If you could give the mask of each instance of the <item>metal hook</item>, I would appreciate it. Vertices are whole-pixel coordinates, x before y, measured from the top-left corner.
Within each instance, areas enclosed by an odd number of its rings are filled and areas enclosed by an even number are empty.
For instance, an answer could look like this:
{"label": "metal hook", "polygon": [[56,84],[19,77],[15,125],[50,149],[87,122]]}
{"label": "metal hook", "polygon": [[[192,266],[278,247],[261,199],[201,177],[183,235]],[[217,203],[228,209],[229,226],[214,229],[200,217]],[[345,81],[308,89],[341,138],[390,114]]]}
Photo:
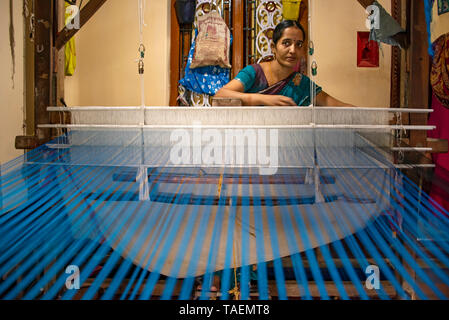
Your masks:
{"label": "metal hook", "polygon": [[317,65],[316,61],[313,61],[311,66],[312,70],[312,75],[315,76],[317,75]]}
{"label": "metal hook", "polygon": [[313,41],[310,41],[309,48],[309,54],[311,57],[314,53],[314,45]]}
{"label": "metal hook", "polygon": [[143,57],[144,59],[145,51],[146,50],[144,45],[142,44],[141,43],[139,47],[139,51],[142,59]]}

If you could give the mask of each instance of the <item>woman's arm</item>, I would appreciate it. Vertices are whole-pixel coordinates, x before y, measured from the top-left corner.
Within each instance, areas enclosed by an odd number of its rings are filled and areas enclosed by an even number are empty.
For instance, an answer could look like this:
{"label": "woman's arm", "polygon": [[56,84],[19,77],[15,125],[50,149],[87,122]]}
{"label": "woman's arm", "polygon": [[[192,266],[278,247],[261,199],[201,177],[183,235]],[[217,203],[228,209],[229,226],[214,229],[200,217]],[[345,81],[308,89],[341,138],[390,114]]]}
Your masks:
{"label": "woman's arm", "polygon": [[256,94],[252,94],[244,93],[244,88],[243,83],[238,80],[234,79],[217,91],[214,97],[233,98],[241,100],[243,105],[258,105],[259,99]]}
{"label": "woman's arm", "polygon": [[243,84],[239,80],[233,79],[216,93],[214,97],[219,97],[240,99],[243,105],[248,106],[263,106],[261,105],[270,106],[296,106],[295,102],[291,98],[279,95],[267,95],[255,93],[244,93],[244,88]]}
{"label": "woman's arm", "polygon": [[346,103],[340,101],[327,94],[326,92],[322,91],[316,96],[316,100],[317,106],[325,106],[344,107],[354,107],[353,105]]}

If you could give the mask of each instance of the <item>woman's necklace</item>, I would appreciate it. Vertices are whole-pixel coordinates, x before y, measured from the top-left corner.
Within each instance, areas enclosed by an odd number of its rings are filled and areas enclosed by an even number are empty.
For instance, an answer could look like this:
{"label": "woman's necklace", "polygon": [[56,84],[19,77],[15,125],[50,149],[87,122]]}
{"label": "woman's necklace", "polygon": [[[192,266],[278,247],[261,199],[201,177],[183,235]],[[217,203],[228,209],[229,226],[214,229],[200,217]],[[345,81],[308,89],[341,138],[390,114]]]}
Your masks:
{"label": "woman's necklace", "polygon": [[[272,65],[271,67],[272,62],[268,62],[267,70],[268,72],[268,79],[267,77],[268,86],[274,85],[275,84],[281,80],[283,80],[275,77],[272,71]],[[301,80],[301,75],[297,75],[297,77],[295,77],[295,85],[296,83],[296,82]],[[286,79],[289,75],[293,74],[291,73],[285,77]],[[291,71],[293,72],[293,70]]]}

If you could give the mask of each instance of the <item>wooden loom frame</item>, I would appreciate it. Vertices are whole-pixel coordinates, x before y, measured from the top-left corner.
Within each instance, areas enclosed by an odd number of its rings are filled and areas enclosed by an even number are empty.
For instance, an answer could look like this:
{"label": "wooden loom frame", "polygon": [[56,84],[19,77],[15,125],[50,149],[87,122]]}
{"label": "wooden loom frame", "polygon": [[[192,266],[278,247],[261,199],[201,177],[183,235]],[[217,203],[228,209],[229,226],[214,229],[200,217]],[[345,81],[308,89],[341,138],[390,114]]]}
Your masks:
{"label": "wooden loom frame", "polygon": [[[52,119],[46,107],[60,105],[59,99],[64,97],[64,66],[62,46],[78,31],[62,28],[64,19],[63,0],[34,0],[36,21],[40,19],[48,22],[49,26],[44,23],[38,23],[36,27],[36,44],[32,53],[34,57],[36,67],[34,73],[34,90],[43,93],[34,97],[34,107],[32,115],[28,115],[27,120],[32,119],[27,130],[28,136],[20,136],[16,138],[16,149],[32,149],[52,139],[53,133],[50,129],[37,128],[39,124],[52,123],[57,123],[57,119]],[[429,105],[429,57],[427,53],[427,46],[417,45],[427,42],[423,4],[408,0],[392,0],[392,12],[395,19],[400,19],[401,8],[404,4],[407,12],[407,29],[409,33],[411,47],[404,52],[406,58],[401,61],[401,50],[394,48],[392,56],[392,78],[391,107],[401,107],[401,96],[405,97],[409,102],[409,108],[421,108]],[[412,146],[421,147],[432,147],[434,152],[447,152],[447,141],[442,140],[428,139],[424,131],[411,131],[407,143]],[[243,52],[243,9],[243,0],[233,0],[234,11],[239,13],[234,21],[234,45],[238,52]],[[81,23],[82,27],[107,0],[90,0],[81,11]],[[409,118],[405,119],[404,124],[415,125],[424,125],[428,122],[426,116],[411,114]],[[176,43],[176,35],[180,36],[174,9],[171,13],[172,44]],[[294,298],[299,296],[298,288],[296,283],[286,283],[289,295]],[[408,92],[401,92],[401,70],[405,71],[409,84]],[[239,70],[243,65],[243,55],[234,53],[232,65]],[[155,294],[162,293],[165,281],[161,281],[156,285]],[[338,296],[338,292],[333,284],[329,284],[330,296]],[[176,72],[170,72],[171,86],[178,81]],[[171,68],[176,67],[173,57],[180,50],[172,49],[172,57]],[[371,4],[371,0],[357,0],[364,6]],[[319,295],[317,288],[311,287],[312,295]],[[272,294],[275,293],[275,284],[271,282]],[[320,263],[325,264],[325,260],[321,258]],[[174,94],[171,92],[171,101]],[[351,292],[357,293],[355,289]]]}
{"label": "wooden loom frame", "polygon": [[[36,23],[36,39],[33,52],[28,51],[26,55],[33,55],[35,63],[33,91],[42,93],[34,97],[33,108],[27,108],[27,136],[16,136],[16,149],[32,149],[50,140],[55,133],[48,129],[39,129],[38,124],[57,123],[59,119],[52,119],[46,108],[50,106],[61,106],[60,98],[64,98],[64,55],[62,49],[67,41],[79,31],[75,29],[70,30],[63,28],[64,22],[64,0],[34,0],[36,21],[40,20],[47,21],[49,27],[43,23]],[[410,0],[392,0],[392,15],[397,20],[401,20],[401,12],[406,11],[405,19],[409,39],[402,39],[402,43],[410,43],[410,47],[401,54],[400,48],[393,48],[392,58],[391,89],[391,99],[390,107],[397,108],[404,104],[401,100],[409,102],[407,107],[416,108],[429,107],[429,75],[430,61],[427,51],[427,40],[424,7],[421,2],[416,3]],[[235,16],[233,20],[234,36],[234,49],[232,65],[236,71],[243,66],[243,0],[232,1]],[[448,152],[447,141],[438,139],[428,139],[425,132],[417,132],[411,131],[409,139],[404,141],[409,145],[415,147],[432,147],[434,153]],[[172,47],[170,65],[172,71],[179,69],[179,27],[173,5],[175,0],[170,0],[172,5],[171,16],[171,41]],[[80,15],[81,28],[86,24],[107,0],[89,0],[81,10]],[[177,93],[178,72],[170,72],[170,104],[174,105]],[[411,115],[405,119],[404,124],[417,125],[427,125],[427,117],[422,115]],[[356,0],[364,7],[372,4],[374,0]],[[401,82],[409,82],[408,91],[401,87]],[[70,119],[65,119],[65,123],[70,123]],[[44,50],[39,50],[42,45]]]}

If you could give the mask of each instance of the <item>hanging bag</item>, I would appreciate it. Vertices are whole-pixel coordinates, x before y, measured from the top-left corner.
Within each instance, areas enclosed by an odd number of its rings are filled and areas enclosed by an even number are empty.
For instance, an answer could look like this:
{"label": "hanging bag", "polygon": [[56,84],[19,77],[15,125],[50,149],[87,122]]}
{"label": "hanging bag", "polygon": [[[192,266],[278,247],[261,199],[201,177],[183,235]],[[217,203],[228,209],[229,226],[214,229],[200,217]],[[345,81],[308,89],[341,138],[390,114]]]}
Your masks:
{"label": "hanging bag", "polygon": [[218,12],[214,10],[197,18],[198,28],[198,33],[195,50],[190,68],[192,69],[205,66],[219,66],[223,68],[231,68],[230,59],[230,31],[225,22]]}

